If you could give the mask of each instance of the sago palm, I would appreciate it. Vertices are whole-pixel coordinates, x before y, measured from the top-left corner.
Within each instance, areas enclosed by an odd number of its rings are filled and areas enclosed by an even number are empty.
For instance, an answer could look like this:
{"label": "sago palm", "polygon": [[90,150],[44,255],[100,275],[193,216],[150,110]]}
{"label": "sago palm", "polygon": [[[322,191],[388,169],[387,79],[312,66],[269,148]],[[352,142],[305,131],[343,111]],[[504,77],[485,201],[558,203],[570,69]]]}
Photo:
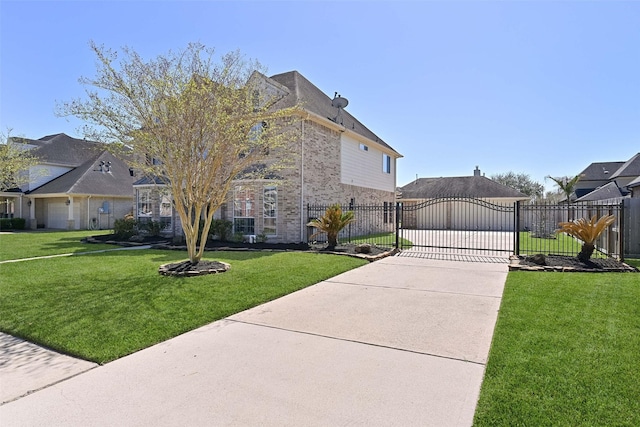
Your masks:
{"label": "sago palm", "polygon": [[338,234],[342,229],[355,220],[353,211],[343,212],[339,204],[335,204],[327,208],[323,216],[317,219],[311,221],[306,225],[315,227],[318,231],[309,237],[312,238],[322,233],[326,233],[327,235],[328,247],[335,247],[338,243]]}
{"label": "sago palm", "polygon": [[559,223],[560,229],[556,231],[559,233],[563,232],[582,241],[583,243],[580,253],[578,255],[578,259],[583,262],[587,262],[591,257],[595,249],[595,243],[597,239],[609,226],[615,222],[615,216],[611,215],[603,216],[599,220],[595,214],[590,220],[582,218],[569,222],[565,222]]}

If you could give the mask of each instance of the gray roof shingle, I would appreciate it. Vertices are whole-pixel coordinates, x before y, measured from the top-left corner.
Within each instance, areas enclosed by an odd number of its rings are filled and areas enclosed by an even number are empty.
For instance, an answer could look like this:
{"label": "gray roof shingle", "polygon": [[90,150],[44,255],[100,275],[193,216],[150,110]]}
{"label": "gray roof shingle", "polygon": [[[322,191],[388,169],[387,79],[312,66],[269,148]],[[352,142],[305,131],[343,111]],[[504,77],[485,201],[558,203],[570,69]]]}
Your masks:
{"label": "gray roof shingle", "polygon": [[606,184],[577,199],[576,202],[589,201],[593,201],[604,200],[623,197],[623,195],[618,186],[614,182],[610,182]]}
{"label": "gray roof shingle", "polygon": [[[306,110],[322,117],[333,121],[337,117],[338,109],[332,106],[332,99],[325,94],[297,71],[288,72],[274,75],[268,78],[288,88],[290,92],[274,105],[284,108],[293,106],[299,104]],[[341,113],[341,123],[345,128],[382,145],[400,156],[395,150],[365,126],[348,112],[343,109]]]}
{"label": "gray roof shingle", "polygon": [[403,199],[423,199],[447,196],[456,196],[482,198],[511,198],[528,199],[529,197],[522,193],[514,189],[498,183],[488,178],[481,176],[471,176],[467,177],[420,178],[400,188]]}
{"label": "gray roof shingle", "polygon": [[621,166],[611,177],[611,179],[615,179],[619,177],[635,177],[640,176],[640,153],[639,152]]}
{"label": "gray roof shingle", "polygon": [[609,180],[612,176],[625,162],[597,162],[591,164],[584,170],[580,173],[580,181],[605,181]]}

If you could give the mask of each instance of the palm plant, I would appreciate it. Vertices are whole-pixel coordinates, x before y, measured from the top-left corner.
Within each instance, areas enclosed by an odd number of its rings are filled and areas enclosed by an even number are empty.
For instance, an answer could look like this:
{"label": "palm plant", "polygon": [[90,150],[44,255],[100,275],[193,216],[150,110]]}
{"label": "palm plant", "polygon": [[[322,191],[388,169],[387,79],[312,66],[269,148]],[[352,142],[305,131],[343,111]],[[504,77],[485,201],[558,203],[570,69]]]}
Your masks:
{"label": "palm plant", "polygon": [[571,212],[571,208],[569,206],[571,202],[571,195],[575,190],[576,185],[582,175],[577,175],[573,177],[567,177],[569,176],[555,178],[550,176],[544,177],[550,179],[555,182],[559,189],[563,192],[566,197],[567,209],[567,221],[570,221]]}
{"label": "palm plant", "polygon": [[339,204],[335,204],[327,208],[323,216],[311,221],[306,225],[315,227],[318,231],[309,237],[312,238],[322,233],[327,233],[328,248],[333,248],[338,245],[338,235],[341,230],[349,224],[355,221],[354,215],[353,211],[343,212],[341,207]]}
{"label": "palm plant", "polygon": [[563,232],[582,241],[583,243],[580,253],[578,255],[578,259],[583,262],[589,261],[595,249],[595,243],[597,239],[609,226],[615,222],[615,216],[611,215],[603,216],[599,220],[595,214],[590,220],[582,218],[569,222],[565,222],[559,223],[560,229],[556,230],[559,233]]}

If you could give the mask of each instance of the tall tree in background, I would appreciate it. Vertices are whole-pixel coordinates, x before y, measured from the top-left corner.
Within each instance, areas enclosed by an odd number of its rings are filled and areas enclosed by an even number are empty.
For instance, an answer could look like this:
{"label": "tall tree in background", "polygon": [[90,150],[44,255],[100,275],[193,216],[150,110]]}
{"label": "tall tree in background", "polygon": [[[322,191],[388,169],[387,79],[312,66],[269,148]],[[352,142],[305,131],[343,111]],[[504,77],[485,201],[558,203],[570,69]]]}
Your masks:
{"label": "tall tree in background", "polygon": [[[131,150],[130,162],[134,169],[158,178],[170,188],[176,211],[180,218],[185,236],[189,259],[195,265],[201,258],[214,213],[225,201],[234,179],[251,169],[256,176],[282,166],[275,158],[284,159],[287,145],[296,139],[294,122],[299,108],[274,109],[273,104],[278,100],[268,96],[260,88],[261,79],[249,78],[262,68],[258,62],[246,62],[238,51],[223,55],[216,63],[213,51],[200,44],[190,44],[186,49],[145,61],[134,50],[123,48],[120,63],[118,53],[92,43],[90,45],[97,57],[97,77],[79,79],[86,89],[87,99],[71,101],[58,107],[60,115],[75,115],[87,123],[84,129],[85,136],[94,140],[113,143]],[[197,247],[199,237],[204,244]],[[268,155],[279,151],[279,156]]]}
{"label": "tall tree in background", "polygon": [[[555,177],[549,176],[545,177],[552,180],[557,186],[560,191],[564,194],[567,205],[568,207],[571,202],[571,195],[574,191],[577,183],[581,177],[581,175],[577,175],[572,177],[567,176],[563,177]],[[571,215],[571,208],[567,207],[567,221],[570,221]]]}
{"label": "tall tree in background", "polygon": [[0,191],[4,191],[15,188],[18,188],[29,182],[29,174],[24,172],[28,171],[29,167],[37,164],[38,159],[31,155],[29,151],[23,142],[22,138],[14,137],[10,136],[11,131],[7,129],[7,133],[0,136]]}
{"label": "tall tree in background", "polygon": [[544,186],[541,184],[531,179],[529,175],[524,173],[515,173],[511,171],[501,174],[495,174],[491,176],[492,180],[499,183],[517,190],[533,199],[541,199],[544,194]]}

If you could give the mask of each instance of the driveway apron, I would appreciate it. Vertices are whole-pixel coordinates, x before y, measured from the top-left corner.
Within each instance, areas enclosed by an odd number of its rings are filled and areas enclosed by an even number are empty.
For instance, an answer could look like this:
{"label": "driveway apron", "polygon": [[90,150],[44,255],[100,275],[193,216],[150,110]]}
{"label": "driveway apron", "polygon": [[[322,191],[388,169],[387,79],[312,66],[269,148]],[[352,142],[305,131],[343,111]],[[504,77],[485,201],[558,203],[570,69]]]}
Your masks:
{"label": "driveway apron", "polygon": [[404,257],[390,257],[350,271],[287,296],[224,319],[84,373],[0,406],[0,425],[134,426],[189,425],[331,426],[335,425],[470,426],[473,418],[507,272],[507,265],[444,261]]}

